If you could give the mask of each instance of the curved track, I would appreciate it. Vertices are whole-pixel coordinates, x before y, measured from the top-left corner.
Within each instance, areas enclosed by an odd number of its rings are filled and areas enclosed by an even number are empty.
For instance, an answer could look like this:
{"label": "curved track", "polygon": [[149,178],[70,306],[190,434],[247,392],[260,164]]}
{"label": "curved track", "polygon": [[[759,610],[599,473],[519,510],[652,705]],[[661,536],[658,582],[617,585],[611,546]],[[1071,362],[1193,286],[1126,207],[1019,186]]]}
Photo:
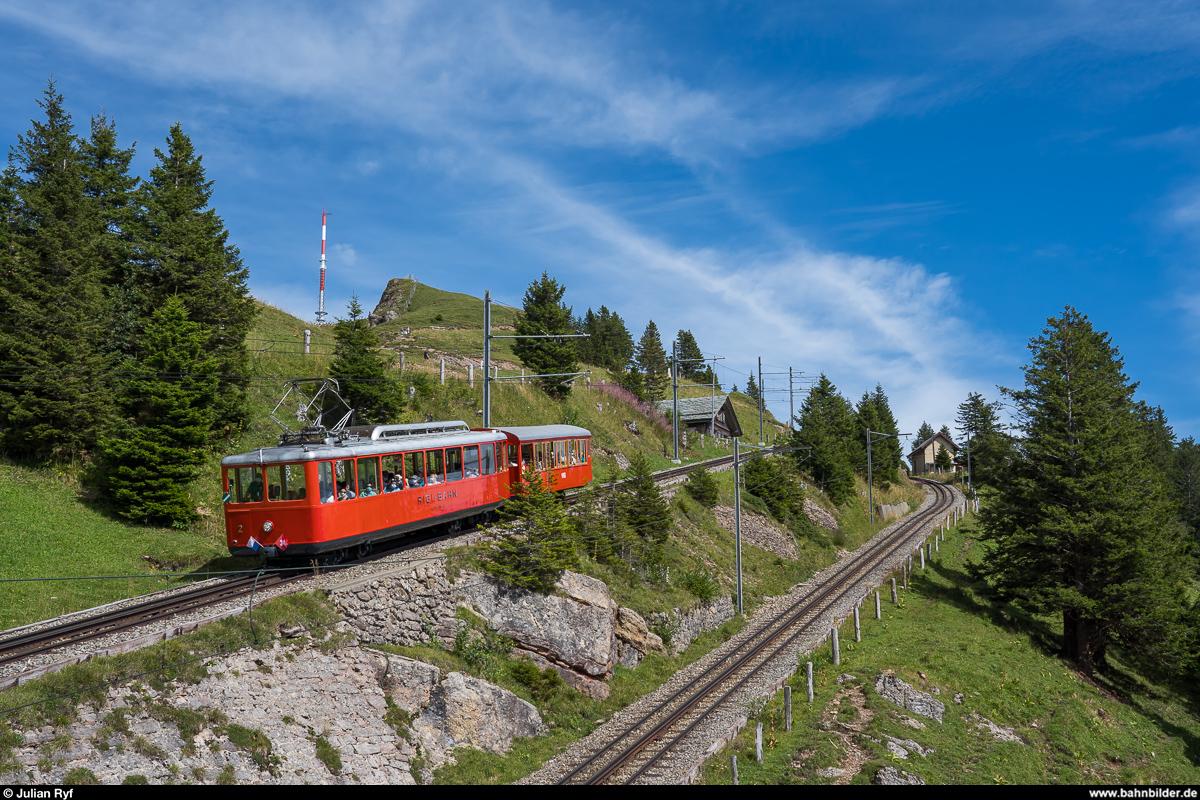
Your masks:
{"label": "curved track", "polygon": [[925,525],[945,514],[954,504],[953,491],[939,483],[924,482],[933,489],[934,502],[901,525],[891,536],[880,541],[841,566],[817,592],[798,601],[654,708],[561,778],[558,785],[572,784],[631,783],[653,778],[656,766],[717,707],[730,699],[753,676],[792,646],[803,635],[813,633],[831,609],[848,598],[858,599],[862,580],[896,555],[909,552],[915,539],[923,538]]}

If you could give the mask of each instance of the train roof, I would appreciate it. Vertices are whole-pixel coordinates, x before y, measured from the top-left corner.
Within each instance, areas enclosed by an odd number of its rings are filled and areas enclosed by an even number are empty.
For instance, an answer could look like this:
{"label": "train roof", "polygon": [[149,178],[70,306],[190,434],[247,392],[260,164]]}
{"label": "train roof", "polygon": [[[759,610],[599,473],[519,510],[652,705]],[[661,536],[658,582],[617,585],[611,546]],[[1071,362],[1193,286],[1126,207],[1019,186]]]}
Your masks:
{"label": "train roof", "polygon": [[[378,426],[366,429],[372,431],[373,435],[358,434],[358,439],[328,440],[321,442],[297,443],[259,449],[245,453],[227,456],[222,459],[222,466],[248,466],[252,465],[355,458],[409,451],[506,441],[505,435],[496,430],[471,431],[463,422],[459,430],[429,430],[430,426]],[[417,432],[412,429],[423,429],[430,432]],[[401,435],[387,435],[394,432]]]}
{"label": "train roof", "polygon": [[496,429],[515,436],[518,440],[533,440],[553,438],[585,438],[591,436],[591,432],[584,428],[571,425],[559,424],[560,425],[501,427]]}

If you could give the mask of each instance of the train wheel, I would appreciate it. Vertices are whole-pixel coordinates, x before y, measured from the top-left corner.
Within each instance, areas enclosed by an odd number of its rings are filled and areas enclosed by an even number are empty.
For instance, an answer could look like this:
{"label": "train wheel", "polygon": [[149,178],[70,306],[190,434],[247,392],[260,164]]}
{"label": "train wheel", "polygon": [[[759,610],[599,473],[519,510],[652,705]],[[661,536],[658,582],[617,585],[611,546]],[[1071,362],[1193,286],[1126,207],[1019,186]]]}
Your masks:
{"label": "train wheel", "polygon": [[371,553],[373,549],[372,544],[369,540],[365,542],[361,543],[357,546],[357,558],[361,559],[364,558]]}
{"label": "train wheel", "polygon": [[493,512],[490,510],[481,513],[479,520],[480,524],[486,525],[491,523],[493,519]]}
{"label": "train wheel", "polygon": [[462,519],[457,519],[452,521],[447,524],[447,528],[448,532],[453,533],[460,532],[463,526],[463,522]]}

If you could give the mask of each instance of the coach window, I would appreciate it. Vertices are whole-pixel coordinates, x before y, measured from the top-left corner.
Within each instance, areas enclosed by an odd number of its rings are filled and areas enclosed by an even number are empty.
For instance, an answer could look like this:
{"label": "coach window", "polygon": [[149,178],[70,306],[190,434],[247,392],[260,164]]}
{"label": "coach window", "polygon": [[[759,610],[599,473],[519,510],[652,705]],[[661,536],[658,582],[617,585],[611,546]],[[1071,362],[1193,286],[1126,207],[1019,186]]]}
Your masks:
{"label": "coach window", "polygon": [[268,500],[273,501],[290,501],[306,499],[304,467],[302,463],[288,465],[274,465],[266,467]]}
{"label": "coach window", "polygon": [[413,452],[405,455],[406,474],[408,477],[408,485],[411,487],[420,487],[425,486],[425,456],[424,452]]}
{"label": "coach window", "polygon": [[522,470],[529,469],[536,469],[536,464],[534,461],[533,445],[529,444],[521,444],[521,458],[522,462],[521,466]]}
{"label": "coach window", "polygon": [[335,483],[338,500],[348,500],[357,497],[354,468],[354,461],[349,459],[334,462]]}
{"label": "coach window", "polygon": [[[494,449],[492,444],[486,444],[481,447],[481,475],[488,475],[494,474],[495,470],[495,464],[493,460]],[[501,447],[501,453],[504,451]]]}
{"label": "coach window", "polygon": [[236,503],[259,502],[264,499],[264,488],[262,474],[258,467],[241,467],[235,469],[236,487]]}
{"label": "coach window", "polygon": [[446,464],[446,476],[448,481],[457,481],[463,479],[463,457],[462,448],[447,448],[445,452]]}
{"label": "coach window", "polygon": [[333,477],[334,471],[332,462],[320,462],[318,466],[318,485],[320,500],[321,504],[328,503],[333,503],[336,498],[336,487]]}
{"label": "coach window", "polygon": [[546,443],[540,442],[535,444],[535,451],[536,467],[538,471],[545,471],[548,466],[546,447]]}
{"label": "coach window", "polygon": [[427,483],[431,485],[445,482],[443,450],[432,450],[426,452],[427,466],[428,470],[427,475]]}
{"label": "coach window", "polygon": [[567,467],[570,463],[567,456],[567,443],[565,440],[554,443],[557,456],[557,467]]}
{"label": "coach window", "polygon": [[399,454],[382,456],[382,493],[389,493],[403,489],[405,485],[403,469],[403,456]]}
{"label": "coach window", "polygon": [[588,460],[588,452],[589,440],[585,439],[580,440],[580,464],[586,464]]}
{"label": "coach window", "polygon": [[464,477],[469,478],[480,476],[479,449],[477,445],[463,448],[464,465]]}
{"label": "coach window", "polygon": [[358,458],[357,474],[358,478],[358,486],[357,493],[359,497],[368,497],[380,494],[381,481],[379,475],[380,463],[378,457]]}

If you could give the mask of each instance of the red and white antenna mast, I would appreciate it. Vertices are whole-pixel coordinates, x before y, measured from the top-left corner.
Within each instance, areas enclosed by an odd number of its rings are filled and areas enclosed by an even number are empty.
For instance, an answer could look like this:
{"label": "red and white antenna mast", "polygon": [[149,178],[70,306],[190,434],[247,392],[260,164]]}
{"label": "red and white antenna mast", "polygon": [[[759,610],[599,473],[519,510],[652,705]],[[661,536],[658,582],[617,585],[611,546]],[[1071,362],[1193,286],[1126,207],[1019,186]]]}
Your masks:
{"label": "red and white antenna mast", "polygon": [[327,213],[324,207],[322,211],[321,240],[320,273],[319,308],[316,313],[316,319],[318,324],[322,324],[326,315],[324,308],[324,299],[326,268],[326,233]]}

